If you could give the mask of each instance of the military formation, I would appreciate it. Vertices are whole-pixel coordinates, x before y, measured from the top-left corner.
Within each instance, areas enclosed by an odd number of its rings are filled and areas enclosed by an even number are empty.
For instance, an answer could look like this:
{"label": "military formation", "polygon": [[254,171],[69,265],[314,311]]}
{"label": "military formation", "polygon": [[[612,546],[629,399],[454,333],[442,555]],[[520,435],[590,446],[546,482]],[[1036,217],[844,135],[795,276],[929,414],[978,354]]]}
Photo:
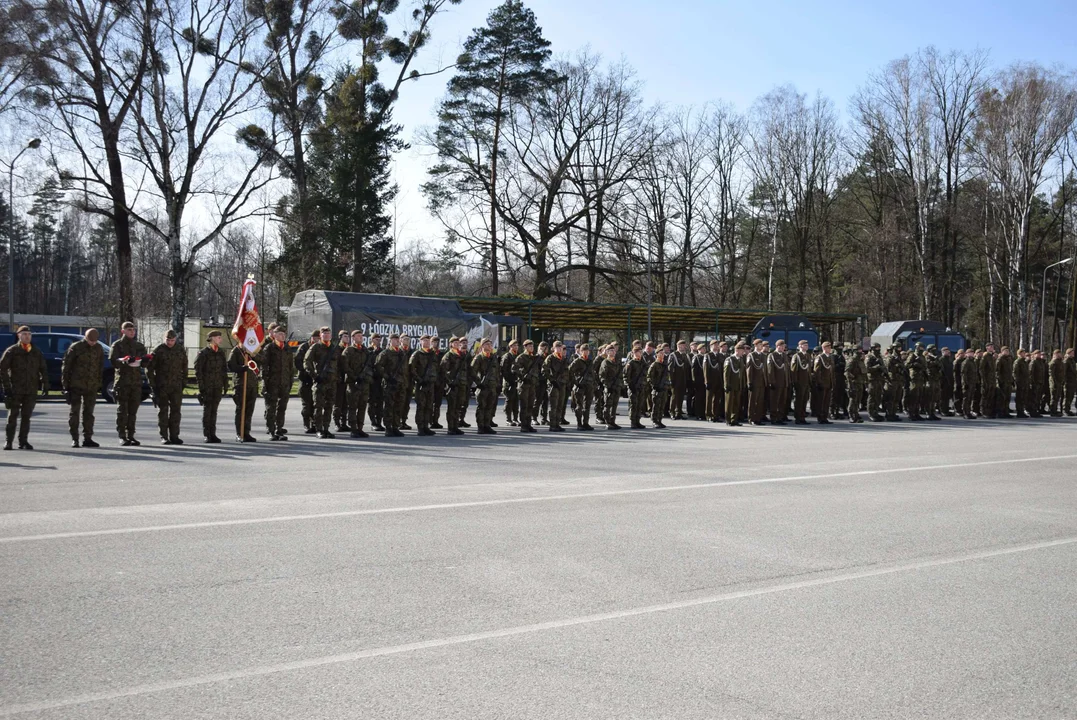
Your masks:
{"label": "military formation", "polygon": [[[577,431],[592,431],[591,417],[611,431],[622,429],[617,419],[621,398],[628,398],[628,429],[666,428],[665,420],[698,419],[730,426],[844,421],[935,421],[959,415],[967,419],[1074,416],[1077,370],[1074,350],[1046,352],[995,346],[957,351],[918,344],[910,350],[874,345],[868,350],[826,342],[812,349],[804,339],[794,348],[779,339],[772,348],[765,340],[661,343],[634,341],[624,358],[617,342],[597,347],[582,342],[570,353],[562,342],[511,341],[501,354],[487,338],[470,350],[467,337],[451,337],[443,351],[438,336],[422,335],[413,349],[409,336],[340,331],[335,339],[329,326],[317,329],[293,351],[287,344],[285,328],[273,323],[257,351],[249,354],[241,345],[224,352],[221,331],[210,331],[193,364],[205,443],[220,443],[216,424],[221,400],[232,392],[236,442],[254,443],[254,412],[259,394],[263,399],[265,431],[270,441],[287,441],[285,418],[294,382],[298,380],[304,432],[328,440],[343,432],[354,438],[369,438],[366,427],[392,438],[414,429],[423,437],[445,428],[449,435],[463,435],[466,412],[474,395],[477,433],[496,434],[495,410],[503,394],[506,423],[524,433],[565,431],[571,406]],[[189,385],[187,352],[170,329],[151,353],[136,337],[136,325],[128,321],[106,355],[113,368],[117,431],[121,446],[137,446],[136,418],[143,399],[143,372],[148,383],[162,445],[179,445],[184,390]],[[33,343],[30,328],[20,327],[16,342],[0,356],[0,373],[8,414],[5,449],[33,449],[29,442],[30,419],[38,398],[48,394],[49,383],[45,357]],[[94,410],[102,389],[106,349],[93,328],[65,351],[60,382],[69,407],[69,426],[73,447],[96,448]],[[415,427],[407,424],[413,401]]]}

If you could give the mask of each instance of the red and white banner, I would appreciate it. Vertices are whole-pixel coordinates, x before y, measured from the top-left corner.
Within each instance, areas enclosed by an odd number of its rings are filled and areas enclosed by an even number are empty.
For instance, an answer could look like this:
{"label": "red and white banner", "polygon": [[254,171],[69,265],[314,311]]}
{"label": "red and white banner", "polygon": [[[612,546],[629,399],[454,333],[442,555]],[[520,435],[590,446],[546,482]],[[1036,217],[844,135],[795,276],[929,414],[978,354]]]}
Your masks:
{"label": "red and white banner", "polygon": [[259,349],[264,338],[264,331],[259,316],[253,291],[255,284],[254,279],[248,279],[244,284],[235,323],[232,330],[232,337],[249,353],[254,353]]}

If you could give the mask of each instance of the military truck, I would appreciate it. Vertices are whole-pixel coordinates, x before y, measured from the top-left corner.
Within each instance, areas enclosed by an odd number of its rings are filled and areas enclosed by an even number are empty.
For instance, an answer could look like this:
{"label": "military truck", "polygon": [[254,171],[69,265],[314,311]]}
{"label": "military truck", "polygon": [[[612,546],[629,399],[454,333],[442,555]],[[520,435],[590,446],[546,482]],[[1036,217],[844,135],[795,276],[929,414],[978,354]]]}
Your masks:
{"label": "military truck", "polygon": [[940,350],[946,346],[953,352],[967,348],[968,344],[964,336],[941,322],[930,320],[905,320],[882,323],[871,335],[871,343],[878,343],[885,349],[893,345],[898,345],[904,350],[911,349],[918,343],[922,343],[926,346],[934,345]]}
{"label": "military truck", "polygon": [[761,339],[767,341],[772,348],[778,340],[784,339],[788,347],[795,350],[798,344],[802,339],[806,339],[812,349],[820,344],[820,336],[813,323],[804,316],[789,314],[764,316],[756,325],[750,335],[750,339]]}

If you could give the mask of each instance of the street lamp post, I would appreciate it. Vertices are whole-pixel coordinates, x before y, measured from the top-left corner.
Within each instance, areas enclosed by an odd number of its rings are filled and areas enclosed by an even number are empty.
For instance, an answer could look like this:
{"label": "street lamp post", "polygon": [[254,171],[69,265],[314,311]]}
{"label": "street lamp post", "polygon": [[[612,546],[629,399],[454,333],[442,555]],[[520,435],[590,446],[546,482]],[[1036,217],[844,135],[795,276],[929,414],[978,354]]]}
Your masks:
{"label": "street lamp post", "polygon": [[1048,270],[1052,268],[1057,267],[1072,262],[1073,258],[1067,258],[1046,267],[1043,274],[1043,283],[1041,286],[1041,309],[1040,328],[1039,349],[1044,350],[1045,308],[1045,303],[1047,292],[1046,279]]}
{"label": "street lamp post", "polygon": [[8,202],[9,206],[8,229],[8,257],[9,267],[8,290],[9,320],[9,331],[14,332],[16,328],[14,317],[14,253],[13,249],[14,229],[14,210],[13,193],[14,171],[16,163],[24,152],[31,149],[35,150],[41,146],[41,139],[35,138],[30,141],[16,156],[12,161],[9,167],[9,187]]}

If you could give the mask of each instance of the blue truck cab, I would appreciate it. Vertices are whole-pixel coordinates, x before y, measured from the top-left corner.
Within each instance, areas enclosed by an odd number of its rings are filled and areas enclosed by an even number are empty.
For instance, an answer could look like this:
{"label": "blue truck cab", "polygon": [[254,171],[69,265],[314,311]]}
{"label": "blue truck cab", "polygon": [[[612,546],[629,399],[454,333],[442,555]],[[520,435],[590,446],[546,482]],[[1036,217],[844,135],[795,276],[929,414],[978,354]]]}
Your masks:
{"label": "blue truck cab", "polygon": [[818,332],[810,320],[803,316],[797,315],[767,315],[758,322],[750,335],[750,340],[759,339],[767,341],[773,349],[778,340],[784,339],[791,350],[795,350],[800,340],[807,340],[810,347],[814,348],[819,345],[820,337]]}
{"label": "blue truck cab", "polygon": [[882,323],[872,334],[871,343],[878,343],[884,349],[896,344],[903,350],[913,349],[918,342],[926,346],[935,345],[939,351],[945,347],[954,352],[968,348],[968,343],[964,336],[941,322],[929,320],[907,320]]}

